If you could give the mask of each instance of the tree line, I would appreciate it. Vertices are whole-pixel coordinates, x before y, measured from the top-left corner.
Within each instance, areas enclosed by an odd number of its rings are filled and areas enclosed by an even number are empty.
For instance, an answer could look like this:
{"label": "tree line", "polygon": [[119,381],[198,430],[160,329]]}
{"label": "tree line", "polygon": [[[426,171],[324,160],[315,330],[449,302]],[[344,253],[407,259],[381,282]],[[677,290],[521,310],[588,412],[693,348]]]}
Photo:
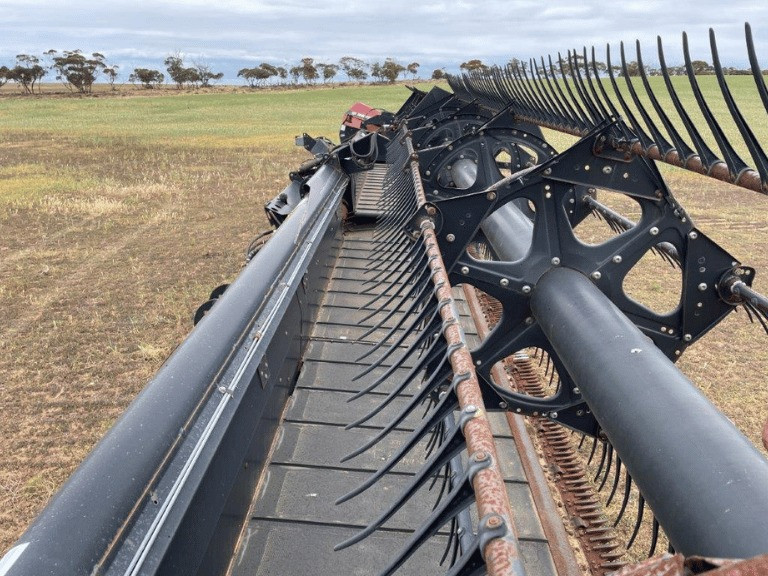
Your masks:
{"label": "tree line", "polygon": [[[44,78],[52,76],[74,93],[88,94],[92,92],[93,84],[102,78],[114,88],[120,73],[119,66],[109,64],[103,54],[96,52],[89,55],[78,49],[61,51],[50,50],[40,55],[18,54],[12,66],[0,66],[0,87],[9,82],[17,83],[25,94],[40,93],[40,84]],[[253,67],[246,67],[239,70],[237,74],[249,87],[256,88],[271,84],[309,84],[333,82],[343,73],[350,82],[363,82],[394,83],[402,76],[409,74],[416,80],[421,65],[415,61],[405,65],[390,57],[371,63],[355,57],[345,56],[337,62],[318,62],[313,58],[305,57],[295,66],[280,66],[265,62]],[[224,74],[213,70],[209,64],[199,62],[187,63],[181,54],[176,53],[167,56],[163,62],[164,70],[149,68],[134,68],[128,76],[128,82],[150,89],[158,87],[166,82],[175,84],[178,89],[205,87],[223,78]],[[433,80],[445,77],[443,69],[435,69],[432,74]]]}
{"label": "tree line", "polygon": [[[351,82],[393,83],[409,74],[414,80],[418,77],[420,64],[415,61],[405,65],[390,57],[370,63],[352,56],[344,56],[336,62],[319,62],[310,57],[305,57],[295,66],[281,66],[264,62],[256,66],[242,68],[236,73],[250,88],[257,88],[272,84],[313,84],[334,82],[341,73]],[[85,94],[91,92],[93,85],[101,76],[114,88],[119,75],[119,67],[108,63],[104,55],[97,52],[88,55],[79,50],[48,50],[40,56],[25,54],[17,55],[13,66],[0,66],[0,87],[9,82],[17,83],[25,94],[33,94],[45,77],[51,74],[72,92]],[[181,53],[167,55],[163,63],[165,71],[147,68],[136,68],[128,75],[128,81],[148,89],[155,88],[168,81],[180,89],[206,87],[223,78],[224,74],[213,70],[208,64],[200,62],[186,63]],[[583,71],[584,60],[582,55],[575,54],[568,59],[561,59],[547,66],[547,73],[559,78],[571,76],[576,67]],[[541,72],[541,65],[513,58],[506,64],[525,76]],[[462,62],[459,68],[464,72],[487,71],[494,67],[477,58]],[[623,66],[613,66],[611,70],[617,76],[640,76],[639,62],[632,61]],[[714,74],[714,67],[702,59],[691,62],[695,75]],[[600,75],[606,75],[609,66],[602,62],[590,63],[590,69]],[[667,71],[672,75],[685,75],[685,66],[669,66]],[[434,69],[430,78],[439,81],[445,77],[445,69]],[[648,76],[661,75],[661,69],[645,65],[644,70]],[[725,74],[750,74],[749,70],[725,67]]]}

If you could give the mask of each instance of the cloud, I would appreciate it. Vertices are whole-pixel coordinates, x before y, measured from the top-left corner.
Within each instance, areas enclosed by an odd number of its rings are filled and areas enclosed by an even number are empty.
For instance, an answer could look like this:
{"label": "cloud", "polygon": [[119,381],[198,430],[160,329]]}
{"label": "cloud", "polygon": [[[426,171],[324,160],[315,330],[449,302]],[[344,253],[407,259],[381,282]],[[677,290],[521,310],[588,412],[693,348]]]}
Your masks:
{"label": "cloud", "polygon": [[[3,0],[4,31],[0,53],[0,64],[8,64],[18,52],[40,54],[49,48],[100,51],[124,69],[135,64],[161,68],[164,57],[177,51],[226,62],[232,67],[267,60],[286,63],[308,56],[331,62],[346,54],[377,61],[387,57],[422,62],[422,71],[429,67],[453,67],[472,57],[491,63],[503,63],[513,57],[524,59],[596,45],[601,54],[607,42],[617,47],[620,40],[630,45],[640,38],[648,63],[654,61],[656,35],[662,35],[671,62],[681,61],[681,32],[687,29],[695,57],[711,61],[707,34],[708,26],[716,27],[723,64],[743,65],[747,62],[742,21],[748,17],[756,24],[768,21],[768,3],[732,0],[725,9],[719,0],[682,0],[675,2],[652,0],[607,5],[603,0],[564,1],[490,0],[480,3],[463,0],[388,0],[318,2],[307,0],[284,0],[279,4],[269,0],[157,0],[153,1],[113,0],[105,4],[94,0]],[[768,68],[768,30],[754,29],[758,53]]]}

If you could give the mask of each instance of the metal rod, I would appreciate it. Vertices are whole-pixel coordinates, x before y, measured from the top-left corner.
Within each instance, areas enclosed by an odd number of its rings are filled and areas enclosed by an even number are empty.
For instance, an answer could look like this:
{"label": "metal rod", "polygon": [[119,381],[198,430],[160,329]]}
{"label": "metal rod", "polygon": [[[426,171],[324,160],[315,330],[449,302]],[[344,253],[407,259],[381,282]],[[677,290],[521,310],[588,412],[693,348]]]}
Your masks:
{"label": "metal rod", "polygon": [[768,514],[768,462],[735,427],[640,331],[592,282],[580,273],[566,268],[554,268],[541,277],[531,297],[531,310],[575,384],[579,387],[590,408],[664,528],[676,550],[688,555],[734,558],[750,557],[768,552],[768,532],[764,529]]}

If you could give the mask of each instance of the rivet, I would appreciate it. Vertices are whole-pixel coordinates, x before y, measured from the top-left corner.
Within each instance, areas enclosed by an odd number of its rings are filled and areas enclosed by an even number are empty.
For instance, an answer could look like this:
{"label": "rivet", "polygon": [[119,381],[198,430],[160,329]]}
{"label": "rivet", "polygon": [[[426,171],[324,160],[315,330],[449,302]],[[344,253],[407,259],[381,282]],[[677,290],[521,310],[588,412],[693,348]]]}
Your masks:
{"label": "rivet", "polygon": [[501,518],[497,515],[493,515],[487,519],[486,523],[489,528],[497,528],[502,525],[503,522]]}
{"label": "rivet", "polygon": [[469,413],[473,413],[477,412],[477,408],[475,405],[469,404],[464,409],[465,411]]}
{"label": "rivet", "polygon": [[683,338],[684,341],[689,342],[692,340],[692,335],[690,334],[685,334]]}
{"label": "rivet", "polygon": [[465,266],[464,265],[461,269],[461,273],[465,275],[469,273],[470,271],[469,267]]}
{"label": "rivet", "polygon": [[580,388],[578,387],[574,387],[572,391],[573,393],[574,394],[579,395],[580,393]]}
{"label": "rivet", "polygon": [[544,170],[544,175],[550,175],[552,172],[551,168],[548,168]]}
{"label": "rivet", "polygon": [[556,419],[558,416],[558,412],[554,411],[552,411],[549,416],[550,416],[551,419]]}
{"label": "rivet", "polygon": [[503,401],[502,400],[499,404],[499,408],[506,410],[508,406],[507,402]]}
{"label": "rivet", "polygon": [[698,235],[696,231],[690,231],[688,235],[690,239],[694,240],[698,238]]}
{"label": "rivet", "polygon": [[612,168],[611,166],[604,166],[602,170],[604,174],[611,174],[613,169]]}
{"label": "rivet", "polygon": [[553,257],[551,260],[552,265],[557,266],[560,264],[560,258],[558,257]]}
{"label": "rivet", "polygon": [[431,176],[431,171],[427,170],[425,173],[426,176]]}
{"label": "rivet", "polygon": [[594,280],[600,280],[602,275],[601,276],[601,272],[597,271],[593,271],[590,276]]}
{"label": "rivet", "polygon": [[525,322],[526,325],[531,325],[535,322],[534,321],[533,317],[527,317],[524,322]]}
{"label": "rivet", "polygon": [[699,291],[703,291],[702,292],[707,290],[707,284],[705,283],[700,283],[698,286]]}
{"label": "rivet", "polygon": [[650,234],[654,236],[659,234],[659,230],[657,226],[656,228],[655,226],[650,229]]}
{"label": "rivet", "polygon": [[508,287],[509,285],[509,280],[506,278],[502,278],[500,281],[500,285],[503,287]]}
{"label": "rivet", "polygon": [[531,286],[527,285],[524,285],[522,288],[522,292],[525,294],[529,294],[531,291]]}
{"label": "rivet", "polygon": [[486,196],[486,198],[490,201],[491,201],[495,200],[497,196],[495,192],[488,192]]}
{"label": "rivet", "polygon": [[630,350],[631,354],[638,354],[642,352],[642,349],[638,348],[634,348]]}
{"label": "rivet", "polygon": [[622,256],[620,255],[615,255],[612,259],[612,261],[616,264],[618,264],[622,262]]}
{"label": "rivet", "polygon": [[450,233],[446,236],[446,240],[450,243],[455,241],[455,235],[451,233]]}

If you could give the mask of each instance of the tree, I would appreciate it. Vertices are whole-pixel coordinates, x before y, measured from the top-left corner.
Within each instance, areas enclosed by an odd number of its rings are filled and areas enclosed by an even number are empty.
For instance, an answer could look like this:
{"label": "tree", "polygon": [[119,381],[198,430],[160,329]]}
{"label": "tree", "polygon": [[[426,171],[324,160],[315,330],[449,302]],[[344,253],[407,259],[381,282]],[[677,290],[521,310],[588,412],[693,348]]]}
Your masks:
{"label": "tree", "polygon": [[302,68],[298,66],[295,66],[290,68],[289,73],[291,77],[294,84],[298,83],[299,78],[302,76]]}
{"label": "tree", "polygon": [[406,71],[406,67],[400,64],[392,58],[387,58],[381,68],[382,78],[388,82],[393,83],[396,81],[400,74]]}
{"label": "tree", "polygon": [[129,77],[129,81],[133,83],[140,82],[145,89],[152,89],[157,87],[164,82],[165,76],[160,71],[152,69],[136,68]]}
{"label": "tree", "polygon": [[118,73],[119,65],[113,65],[110,67],[104,67],[103,73],[107,78],[107,80],[112,90],[116,90],[115,82],[118,77]]}
{"label": "tree", "polygon": [[196,67],[185,67],[182,55],[179,53],[170,55],[164,60],[164,64],[169,75],[176,84],[178,89],[182,89],[185,84],[194,86],[203,81]]}
{"label": "tree", "polygon": [[0,87],[1,87],[6,84],[9,80],[9,76],[10,70],[8,67],[4,66],[0,66]]}
{"label": "tree", "polygon": [[714,73],[714,68],[705,61],[701,60],[693,60],[691,63],[692,68],[695,75],[710,75]]}
{"label": "tree", "polygon": [[362,60],[352,57],[346,56],[339,59],[339,64],[350,81],[362,82],[367,79],[368,75],[366,70],[369,66]]}
{"label": "tree", "polygon": [[206,87],[210,86],[211,81],[217,81],[224,77],[222,72],[213,72],[208,64],[202,63],[195,63],[194,68],[196,72],[196,79],[202,87]]}
{"label": "tree", "polygon": [[374,62],[370,68],[371,72],[371,76],[375,79],[376,82],[383,82],[384,75],[382,63],[381,65],[379,62]]}
{"label": "tree", "polygon": [[300,67],[301,73],[305,80],[308,84],[312,84],[316,81],[319,76],[316,66],[315,67],[313,58],[306,57],[302,58]]}
{"label": "tree", "polygon": [[44,53],[52,58],[52,67],[56,72],[56,79],[62,82],[72,91],[77,91],[81,93],[90,93],[97,76],[107,68],[104,55],[97,52],[93,53],[88,59],[80,50],[64,50],[60,56],[54,49]]}
{"label": "tree", "polygon": [[47,70],[39,64],[40,60],[36,56],[21,54],[16,56],[16,66],[10,70],[6,76],[9,79],[21,85],[25,93],[33,94],[35,85],[47,74]]}
{"label": "tree", "polygon": [[440,80],[445,79],[446,75],[444,69],[435,69],[432,74],[431,77],[432,80]]}
{"label": "tree", "polygon": [[418,62],[413,62],[409,64],[408,64],[406,68],[408,72],[412,74],[413,75],[413,79],[416,79],[420,65]]}
{"label": "tree", "polygon": [[273,66],[266,63],[263,63],[258,66],[253,68],[243,68],[237,73],[238,77],[243,77],[251,88],[254,88],[267,82],[271,77],[279,75],[279,70]]}
{"label": "tree", "polygon": [[464,70],[468,72],[478,71],[483,72],[487,71],[490,68],[481,61],[482,60],[476,59],[471,59],[470,61],[464,62],[460,65],[460,69]]}
{"label": "tree", "polygon": [[321,63],[317,65],[317,67],[322,75],[323,79],[323,84],[335,77],[339,69],[339,65],[335,64],[325,64]]}

